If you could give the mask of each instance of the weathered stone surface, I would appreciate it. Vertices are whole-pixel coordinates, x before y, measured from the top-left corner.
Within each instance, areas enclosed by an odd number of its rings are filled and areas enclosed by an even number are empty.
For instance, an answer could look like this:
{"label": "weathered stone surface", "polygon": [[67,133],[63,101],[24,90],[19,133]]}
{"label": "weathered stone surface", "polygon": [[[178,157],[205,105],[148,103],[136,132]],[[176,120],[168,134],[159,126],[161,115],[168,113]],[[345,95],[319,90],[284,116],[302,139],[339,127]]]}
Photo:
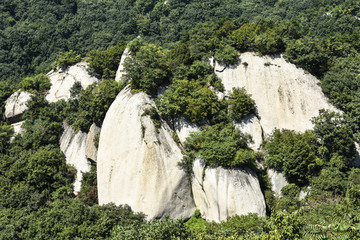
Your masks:
{"label": "weathered stone surface", "polygon": [[26,105],[26,104],[31,98],[32,94],[28,92],[19,90],[14,93],[6,100],[5,105],[5,118],[15,118],[23,114],[25,110],[29,109]]}
{"label": "weathered stone surface", "polygon": [[26,130],[22,128],[22,124],[25,122],[23,121],[20,122],[17,122],[10,125],[12,125],[14,130],[14,134],[13,137],[10,138],[10,142],[12,142],[15,138],[15,136],[24,132]]}
{"label": "weathered stone surface", "polygon": [[255,115],[252,114],[247,116],[240,122],[238,122],[234,124],[237,129],[246,134],[252,135],[251,136],[253,141],[254,142],[249,144],[249,145],[252,149],[257,150],[259,149],[261,144],[263,141],[263,132],[260,121],[259,120]]}
{"label": "weathered stone surface", "polygon": [[92,124],[87,135],[86,144],[86,157],[96,162],[97,160],[97,148],[94,143],[95,136],[99,133],[100,133],[101,128],[97,127],[96,124]]}
{"label": "weathered stone surface", "polygon": [[175,120],[174,127],[177,134],[181,143],[184,143],[187,137],[189,137],[192,132],[200,131],[201,130],[199,126],[198,125],[187,120],[183,117],[179,117],[179,118]]}
{"label": "weathered stone surface", "polygon": [[116,73],[115,80],[117,82],[121,81],[122,76],[124,73],[124,67],[125,59],[130,56],[130,52],[129,48],[126,48],[123,53],[120,61],[119,66]]}
{"label": "weathered stone surface", "polygon": [[200,160],[195,160],[193,168],[193,176],[192,185],[193,195],[196,206],[200,211],[206,220],[219,222],[227,219],[227,217],[235,215],[245,215],[249,213],[256,213],[260,216],[265,216],[266,212],[266,207],[264,198],[260,188],[259,182],[257,176],[253,173],[249,171],[239,170],[228,170],[221,167],[213,168],[207,168],[204,172],[204,163]]}
{"label": "weathered stone surface", "polygon": [[86,144],[87,134],[80,131],[75,135],[74,131],[71,126],[64,122],[63,127],[64,131],[60,139],[60,148],[64,154],[66,158],[67,163],[74,166],[77,171],[76,178],[74,185],[74,192],[76,193],[80,191],[81,185],[82,176],[82,172],[86,172],[90,171],[90,165],[87,159],[85,154],[86,150]]}
{"label": "weathered stone surface", "polygon": [[268,171],[268,175],[272,186],[271,187],[272,191],[274,192],[276,197],[281,197],[281,189],[287,185],[289,184],[284,175],[281,173],[273,169],[269,169]]}
{"label": "weathered stone surface", "polygon": [[195,208],[190,192],[190,188],[187,176],[176,164],[182,159],[182,153],[173,139],[171,131],[167,124],[163,122],[160,129],[156,129],[150,117],[143,114],[145,109],[154,106],[154,102],[144,93],[132,94],[129,88],[125,88],[119,94],[108,110],[101,130],[97,161],[97,171],[99,203],[104,204],[112,202],[116,204],[128,204],[136,212],[144,212],[149,219],[158,218],[169,216],[173,218],[185,218],[191,216]]}
{"label": "weathered stone surface", "polygon": [[241,54],[239,65],[225,68],[216,63],[215,71],[222,81],[227,92],[231,91],[233,87],[244,87],[249,94],[251,94],[256,103],[260,122],[265,135],[269,134],[276,128],[283,128],[302,131],[312,128],[311,118],[318,115],[319,109],[325,109],[336,110],[327,100],[318,84],[318,80],[310,74],[305,73],[302,69],[298,68],[294,65],[285,61],[283,57],[258,56],[253,53],[248,52]]}
{"label": "weathered stone surface", "polygon": [[63,71],[52,71],[47,74],[50,80],[52,85],[45,99],[50,102],[56,102],[62,99],[67,100],[70,98],[70,90],[75,82],[80,82],[82,87],[82,88],[86,89],[90,85],[98,81],[98,79],[94,77],[89,75],[87,71],[88,63],[84,62],[80,62],[68,68]]}

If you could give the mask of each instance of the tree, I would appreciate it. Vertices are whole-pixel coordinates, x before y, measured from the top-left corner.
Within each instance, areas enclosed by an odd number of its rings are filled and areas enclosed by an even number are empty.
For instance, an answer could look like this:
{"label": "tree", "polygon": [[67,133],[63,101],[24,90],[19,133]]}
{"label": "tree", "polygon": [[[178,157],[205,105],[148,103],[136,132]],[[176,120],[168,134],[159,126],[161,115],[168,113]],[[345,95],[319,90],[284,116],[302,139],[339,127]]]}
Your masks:
{"label": "tree", "polygon": [[306,184],[319,167],[319,161],[316,155],[317,147],[317,139],[314,133],[310,131],[307,131],[303,134],[290,130],[285,129],[281,130],[276,129],[270,137],[269,141],[265,145],[266,152],[267,154],[266,161],[269,167],[272,167],[282,171],[290,182],[302,185]]}
{"label": "tree", "polygon": [[229,94],[229,98],[227,101],[227,103],[229,107],[229,115],[233,120],[238,121],[239,121],[247,115],[255,112],[255,101],[252,99],[250,94],[247,94],[245,89],[243,88],[233,88],[231,93]]}
{"label": "tree", "polygon": [[169,75],[169,67],[164,54],[161,47],[159,47],[153,44],[143,44],[136,53],[132,51],[131,57],[126,59],[124,65],[125,73],[123,76],[125,82],[130,83],[132,89],[142,91],[153,96],[157,94],[158,87],[164,83],[164,81],[168,79]]}

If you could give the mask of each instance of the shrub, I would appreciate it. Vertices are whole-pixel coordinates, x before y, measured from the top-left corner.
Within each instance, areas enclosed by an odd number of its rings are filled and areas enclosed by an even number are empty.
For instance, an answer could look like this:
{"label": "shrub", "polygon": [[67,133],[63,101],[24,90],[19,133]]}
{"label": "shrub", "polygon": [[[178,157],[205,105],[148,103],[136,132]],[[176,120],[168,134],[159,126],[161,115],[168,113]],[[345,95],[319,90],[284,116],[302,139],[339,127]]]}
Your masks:
{"label": "shrub", "polygon": [[57,57],[55,64],[54,63],[54,68],[66,68],[77,63],[81,61],[81,55],[72,50],[68,51],[70,52],[64,52],[66,53],[61,52]]}
{"label": "shrub", "polygon": [[240,120],[247,115],[255,112],[255,101],[252,99],[250,94],[247,94],[245,89],[243,88],[233,88],[232,92],[230,93],[229,98],[227,101],[229,108],[229,114],[232,119],[236,121]]}

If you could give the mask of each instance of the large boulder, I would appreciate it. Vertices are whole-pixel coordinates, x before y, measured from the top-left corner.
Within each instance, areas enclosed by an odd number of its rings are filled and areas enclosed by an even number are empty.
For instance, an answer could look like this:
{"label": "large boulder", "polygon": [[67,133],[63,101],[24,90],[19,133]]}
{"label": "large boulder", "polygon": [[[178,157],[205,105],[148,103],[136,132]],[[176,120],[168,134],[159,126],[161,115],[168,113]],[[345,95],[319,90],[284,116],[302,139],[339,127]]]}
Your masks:
{"label": "large boulder", "polygon": [[132,94],[129,88],[125,88],[119,94],[108,110],[101,129],[97,161],[97,172],[99,204],[106,204],[112,202],[116,204],[128,204],[136,212],[144,212],[149,219],[160,218],[167,216],[174,218],[186,218],[191,216],[195,208],[191,195],[190,186],[185,172],[180,169],[177,164],[182,158],[181,151],[172,137],[172,132],[164,121],[160,128],[156,129],[150,117],[144,114],[145,109],[156,105],[145,93]]}
{"label": "large boulder", "polygon": [[62,99],[67,100],[70,98],[70,90],[73,86],[75,82],[80,82],[83,89],[86,89],[90,85],[98,81],[96,77],[91,76],[87,71],[88,63],[84,62],[80,62],[64,70],[52,71],[47,74],[50,80],[52,85],[45,99],[50,102],[56,102]]}
{"label": "large boulder", "polygon": [[60,139],[60,148],[64,154],[66,158],[66,163],[67,163],[75,167],[76,171],[77,169],[76,179],[74,183],[74,190],[75,194],[79,192],[81,187],[81,183],[82,177],[83,172],[89,172],[91,167],[86,157],[86,144],[87,134],[80,131],[75,134],[73,128],[65,122],[64,122],[63,126],[64,130],[62,135]]}
{"label": "large boulder", "polygon": [[229,170],[221,167],[204,169],[206,164],[201,160],[195,160],[193,168],[192,187],[193,195],[196,206],[200,211],[203,217],[208,220],[219,222],[225,220],[229,217],[235,215],[245,215],[249,213],[255,213],[259,216],[265,216],[266,210],[265,200],[260,188],[260,184],[256,175],[250,171],[240,170]]}
{"label": "large boulder", "polygon": [[336,110],[328,101],[318,85],[319,81],[315,77],[285,60],[282,56],[259,56],[254,53],[248,52],[241,54],[239,63],[235,66],[225,67],[215,63],[215,72],[221,80],[227,93],[234,87],[245,88],[255,101],[260,122],[265,135],[271,133],[276,128],[284,128],[299,131],[304,131],[312,128],[311,118],[318,115],[319,109],[325,109]]}
{"label": "large boulder", "polygon": [[119,66],[116,73],[115,77],[115,81],[118,82],[120,82],[122,77],[124,73],[124,67],[125,59],[130,56],[130,52],[129,48],[126,48],[123,53],[120,61]]}
{"label": "large boulder", "polygon": [[26,104],[31,98],[32,94],[28,92],[19,90],[14,93],[6,100],[5,105],[5,118],[10,119],[11,122],[16,122],[21,121],[21,117],[22,115],[28,108]]}

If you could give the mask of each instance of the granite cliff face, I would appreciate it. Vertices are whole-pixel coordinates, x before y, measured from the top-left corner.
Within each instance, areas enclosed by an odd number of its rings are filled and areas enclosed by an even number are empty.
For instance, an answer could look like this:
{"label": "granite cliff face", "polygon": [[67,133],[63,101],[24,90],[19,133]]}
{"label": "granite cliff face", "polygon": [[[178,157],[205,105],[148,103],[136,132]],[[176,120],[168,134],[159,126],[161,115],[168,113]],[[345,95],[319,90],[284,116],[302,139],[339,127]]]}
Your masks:
{"label": "granite cliff face", "polygon": [[83,89],[87,88],[90,85],[98,81],[98,79],[89,75],[87,71],[88,63],[84,62],[80,62],[64,70],[52,71],[47,74],[50,80],[52,85],[45,99],[50,102],[56,102],[62,99],[67,100],[70,98],[70,90],[75,82],[80,82]]}
{"label": "granite cliff face", "polygon": [[227,93],[234,87],[245,88],[255,101],[260,123],[265,135],[269,134],[276,128],[284,128],[299,131],[304,131],[312,128],[311,118],[318,115],[319,110],[324,109],[336,110],[328,101],[318,85],[318,80],[310,74],[305,73],[305,71],[288,62],[281,56],[274,57],[264,56],[259,56],[254,53],[248,52],[241,54],[239,64],[235,66],[225,67],[215,63],[215,72],[222,81]]}
{"label": "granite cliff face", "polygon": [[194,199],[196,206],[200,211],[205,219],[218,222],[225,220],[230,216],[237,215],[245,215],[249,213],[255,213],[259,216],[265,216],[266,210],[265,200],[260,188],[260,184],[256,175],[250,171],[238,170],[228,170],[221,167],[213,168],[205,168],[204,163],[200,160],[195,160],[193,168],[193,173],[192,188]]}
{"label": "granite cliff face", "polygon": [[101,131],[97,161],[98,186],[99,204],[105,204],[111,202],[130,205],[135,212],[141,211],[145,213],[149,219],[159,218],[167,216],[174,218],[186,218],[191,216],[196,209],[192,199],[188,179],[184,171],[179,168],[177,164],[182,158],[181,151],[173,139],[169,127],[163,122],[160,128],[156,129],[150,117],[144,114],[145,109],[154,106],[154,102],[144,93],[132,94],[129,88],[125,88],[119,94],[107,112]]}
{"label": "granite cliff face", "polygon": [[86,172],[90,171],[90,165],[86,157],[86,144],[87,134],[80,131],[75,134],[73,128],[65,122],[64,122],[63,126],[64,130],[62,135],[60,139],[60,149],[64,154],[66,158],[66,163],[70,164],[70,165],[74,166],[77,171],[76,178],[74,184],[74,190],[75,194],[80,191],[81,185],[82,176],[82,172]]}

